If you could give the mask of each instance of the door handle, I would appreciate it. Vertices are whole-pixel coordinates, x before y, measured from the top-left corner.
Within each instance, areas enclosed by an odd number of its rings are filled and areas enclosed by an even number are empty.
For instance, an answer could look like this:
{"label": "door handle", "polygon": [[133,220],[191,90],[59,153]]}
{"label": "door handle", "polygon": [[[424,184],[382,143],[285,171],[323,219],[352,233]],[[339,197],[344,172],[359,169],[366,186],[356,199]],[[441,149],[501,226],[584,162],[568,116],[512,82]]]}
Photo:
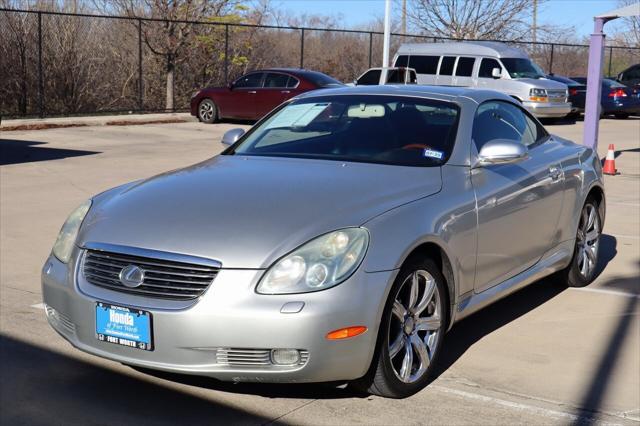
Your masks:
{"label": "door handle", "polygon": [[553,181],[557,181],[562,175],[562,170],[557,166],[551,166],[549,169],[549,175],[552,179]]}
{"label": "door handle", "polygon": [[250,94],[256,94],[257,92],[253,90],[247,92]]}
{"label": "door handle", "polygon": [[288,94],[291,92],[288,90],[284,90],[280,92],[284,94]]}

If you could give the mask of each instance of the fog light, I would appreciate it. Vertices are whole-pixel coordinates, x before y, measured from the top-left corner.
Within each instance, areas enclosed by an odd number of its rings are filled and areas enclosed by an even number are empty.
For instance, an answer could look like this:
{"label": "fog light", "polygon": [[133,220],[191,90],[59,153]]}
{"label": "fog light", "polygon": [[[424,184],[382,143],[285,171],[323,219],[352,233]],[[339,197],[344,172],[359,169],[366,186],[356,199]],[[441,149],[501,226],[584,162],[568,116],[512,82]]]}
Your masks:
{"label": "fog light", "polygon": [[271,351],[271,360],[273,364],[282,365],[289,365],[298,364],[300,360],[300,355],[298,349],[275,349]]}

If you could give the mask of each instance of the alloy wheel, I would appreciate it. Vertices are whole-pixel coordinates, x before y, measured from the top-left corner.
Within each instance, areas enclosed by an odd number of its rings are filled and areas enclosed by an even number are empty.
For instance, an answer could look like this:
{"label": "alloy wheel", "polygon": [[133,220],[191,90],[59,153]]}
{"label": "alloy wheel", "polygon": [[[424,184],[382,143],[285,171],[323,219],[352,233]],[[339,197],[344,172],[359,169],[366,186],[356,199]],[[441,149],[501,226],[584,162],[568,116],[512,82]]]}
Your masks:
{"label": "alloy wheel", "polygon": [[204,101],[200,104],[199,109],[199,115],[202,121],[207,121],[205,122],[211,121],[213,117],[215,112],[213,103],[210,101]]}
{"label": "alloy wheel", "polygon": [[394,372],[398,379],[405,383],[413,383],[422,378],[429,366],[436,352],[442,325],[442,316],[441,297],[434,277],[425,270],[417,270],[407,277],[401,285],[393,305],[389,327],[389,340],[388,352]]}
{"label": "alloy wheel", "polygon": [[587,202],[582,211],[577,236],[577,243],[578,269],[583,278],[589,278],[593,273],[597,264],[600,233],[600,221],[596,205]]}

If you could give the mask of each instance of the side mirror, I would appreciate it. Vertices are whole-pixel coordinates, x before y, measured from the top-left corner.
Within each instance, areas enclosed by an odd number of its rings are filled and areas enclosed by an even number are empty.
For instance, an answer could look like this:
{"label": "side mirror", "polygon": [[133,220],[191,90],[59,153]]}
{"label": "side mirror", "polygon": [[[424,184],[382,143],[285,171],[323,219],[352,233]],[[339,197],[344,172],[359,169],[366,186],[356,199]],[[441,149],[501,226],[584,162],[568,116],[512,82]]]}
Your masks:
{"label": "side mirror", "polygon": [[501,69],[496,67],[492,69],[492,76],[494,79],[498,79],[502,77],[502,73]]}
{"label": "side mirror", "polygon": [[483,145],[479,152],[477,165],[482,166],[496,164],[509,164],[516,163],[525,159],[528,158],[528,148],[520,142],[508,139],[495,139],[487,142]]}
{"label": "side mirror", "polygon": [[353,85],[356,86],[358,85],[358,80],[356,79],[353,80]]}
{"label": "side mirror", "polygon": [[229,146],[235,143],[245,132],[245,130],[240,128],[233,128],[224,133],[221,142],[224,146],[225,145]]}
{"label": "side mirror", "polygon": [[233,82],[229,82],[227,85],[227,88],[230,90],[234,89],[233,88]]}

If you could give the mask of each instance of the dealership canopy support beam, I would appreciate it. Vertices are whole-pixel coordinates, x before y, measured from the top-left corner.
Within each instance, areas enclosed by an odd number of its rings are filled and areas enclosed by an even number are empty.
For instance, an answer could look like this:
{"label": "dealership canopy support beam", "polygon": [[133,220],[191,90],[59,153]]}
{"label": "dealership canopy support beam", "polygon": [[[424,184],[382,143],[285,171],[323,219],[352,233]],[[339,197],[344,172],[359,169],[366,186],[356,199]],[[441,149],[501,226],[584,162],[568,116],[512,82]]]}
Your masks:
{"label": "dealership canopy support beam", "polygon": [[604,43],[605,35],[602,29],[607,22],[621,17],[634,16],[640,16],[640,2],[594,17],[594,32],[591,36],[589,51],[587,82],[587,91],[585,107],[584,132],[584,137],[583,141],[584,145],[597,150],[599,119],[601,111],[601,106],[600,102],[604,52]]}

